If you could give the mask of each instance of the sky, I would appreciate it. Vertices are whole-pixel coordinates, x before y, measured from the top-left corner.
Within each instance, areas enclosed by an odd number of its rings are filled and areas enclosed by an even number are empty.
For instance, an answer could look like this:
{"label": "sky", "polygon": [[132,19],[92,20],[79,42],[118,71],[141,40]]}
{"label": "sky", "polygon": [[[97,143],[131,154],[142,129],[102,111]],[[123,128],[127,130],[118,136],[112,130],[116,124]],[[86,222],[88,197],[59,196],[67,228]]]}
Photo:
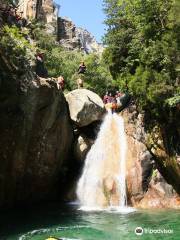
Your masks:
{"label": "sky", "polygon": [[56,3],[60,4],[61,8],[60,9],[59,15],[64,17],[68,17],[74,22],[76,26],[84,28],[88,30],[95,37],[98,42],[102,42],[101,38],[104,34],[104,30],[105,26],[103,23],[105,16],[102,9],[103,0],[55,0]]}

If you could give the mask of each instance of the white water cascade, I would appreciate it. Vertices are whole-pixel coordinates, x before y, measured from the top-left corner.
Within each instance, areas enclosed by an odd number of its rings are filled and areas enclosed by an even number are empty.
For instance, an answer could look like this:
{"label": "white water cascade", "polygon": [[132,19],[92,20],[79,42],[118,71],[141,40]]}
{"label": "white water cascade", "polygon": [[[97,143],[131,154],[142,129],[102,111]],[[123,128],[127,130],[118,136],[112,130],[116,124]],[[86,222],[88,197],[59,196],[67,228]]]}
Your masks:
{"label": "white water cascade", "polygon": [[77,195],[81,205],[83,208],[94,209],[101,208],[99,209],[118,207],[123,208],[127,206],[126,183],[126,153],[127,149],[126,136],[124,129],[124,122],[123,118],[115,113],[108,112],[101,127],[97,138],[94,144],[89,152],[86,157],[85,164],[82,175],[78,183],[77,190]]}

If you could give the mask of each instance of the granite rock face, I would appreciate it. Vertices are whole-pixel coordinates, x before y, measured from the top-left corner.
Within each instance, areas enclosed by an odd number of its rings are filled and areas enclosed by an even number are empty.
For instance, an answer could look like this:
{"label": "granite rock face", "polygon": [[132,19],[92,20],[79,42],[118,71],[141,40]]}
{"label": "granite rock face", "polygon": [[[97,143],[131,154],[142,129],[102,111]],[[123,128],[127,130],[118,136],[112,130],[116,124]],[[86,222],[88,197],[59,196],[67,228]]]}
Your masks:
{"label": "granite rock face", "polygon": [[57,20],[59,8],[59,6],[52,1],[54,0],[48,0],[44,1],[40,0],[20,0],[18,5],[19,5],[18,11],[21,12],[23,12],[22,15],[25,18],[29,20],[33,19],[35,18],[44,22],[45,23],[51,23]]}
{"label": "granite rock face", "polygon": [[35,78],[34,73],[30,72],[16,79],[11,78],[7,79],[1,78],[0,93],[0,130],[1,134],[0,143],[0,156],[1,160],[0,173],[0,206],[12,206],[17,203],[29,203],[52,198],[59,192],[59,177],[62,165],[68,160],[73,140],[73,132],[66,101],[62,92],[58,90],[55,82],[50,79]]}
{"label": "granite rock face", "polygon": [[59,17],[60,6],[52,0],[48,0],[44,1],[40,0],[20,0],[18,6],[19,4],[18,11],[21,15],[29,21],[33,19],[37,19],[41,21],[46,25],[46,29],[47,33],[56,35],[57,39],[61,46],[69,50],[80,50],[87,54],[92,53],[96,53],[101,55],[104,49],[103,45],[97,42],[94,36],[89,32],[85,29],[76,26],[69,18],[63,17]]}
{"label": "granite rock face", "polygon": [[86,30],[82,28],[77,27],[70,19],[60,17],[62,18],[58,18],[58,40],[62,46],[66,48],[67,49],[72,50],[76,49],[81,50],[87,54],[89,53],[93,53],[102,54],[104,47],[99,43],[96,40],[92,35],[91,33],[90,33]]}
{"label": "granite rock face", "polygon": [[180,208],[180,198],[176,192],[174,190],[172,186],[168,184],[159,172],[160,171],[156,170],[153,175],[149,184],[148,189],[143,198],[139,203],[139,207],[144,208]]}
{"label": "granite rock face", "polygon": [[[169,171],[171,171],[172,179],[169,179],[169,177],[166,173],[161,167],[161,162],[159,165],[159,161],[161,161],[161,157],[159,155],[159,151],[155,151],[154,153],[148,148],[147,143],[148,135],[145,129],[144,119],[144,115],[139,113],[138,112],[135,105],[131,105],[121,113],[125,121],[125,128],[127,139],[128,148],[127,153],[127,185],[128,203],[136,207],[143,208],[169,208],[167,207],[180,208],[180,198],[176,192],[175,193],[177,179],[173,182],[174,174],[178,175],[178,171],[174,173],[175,169],[173,165],[169,166]],[[162,145],[161,150],[165,154],[166,151],[164,146],[162,144],[162,139],[156,130],[156,134],[160,145]],[[165,158],[168,162],[168,157],[166,154]]]}
{"label": "granite rock face", "polygon": [[78,127],[82,127],[87,126],[92,123],[96,121],[101,120],[105,112],[105,110],[104,105],[102,100],[98,95],[91,91],[86,89],[77,89],[72,91],[66,95],[66,99],[68,103],[70,112],[70,115],[72,120]]}
{"label": "granite rock face", "polygon": [[153,168],[152,156],[147,149],[144,143],[145,137],[145,133],[143,123],[143,116],[137,113],[135,106],[130,106],[129,108],[124,110],[122,114],[125,121],[125,128],[127,140],[127,147],[128,145],[127,154],[127,187],[129,202],[134,205],[143,198],[145,192],[147,191],[149,183]]}

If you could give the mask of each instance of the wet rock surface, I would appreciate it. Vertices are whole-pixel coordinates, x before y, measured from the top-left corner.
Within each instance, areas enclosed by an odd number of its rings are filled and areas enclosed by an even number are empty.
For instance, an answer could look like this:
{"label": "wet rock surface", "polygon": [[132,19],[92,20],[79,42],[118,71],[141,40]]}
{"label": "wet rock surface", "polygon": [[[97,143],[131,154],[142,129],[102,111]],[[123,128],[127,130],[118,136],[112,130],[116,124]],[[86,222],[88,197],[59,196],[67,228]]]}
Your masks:
{"label": "wet rock surface", "polygon": [[[158,155],[158,151],[153,152],[146,146],[148,135],[145,129],[144,119],[144,115],[139,113],[138,112],[135,105],[132,104],[126,109],[122,112],[125,122],[125,127],[126,131],[128,148],[127,153],[127,183],[128,203],[136,207],[145,208],[169,208],[180,208],[180,199],[178,195],[175,191],[172,185],[167,184],[171,182],[163,169],[159,168]],[[160,136],[157,131],[157,135],[159,142],[159,144],[163,142]],[[168,169],[171,169],[173,175],[173,165]],[[162,148],[164,148],[163,152],[165,153],[165,149],[163,145]],[[167,153],[166,155],[165,159],[168,159]],[[173,183],[176,184],[175,180]],[[158,171],[161,170],[161,173]]]}

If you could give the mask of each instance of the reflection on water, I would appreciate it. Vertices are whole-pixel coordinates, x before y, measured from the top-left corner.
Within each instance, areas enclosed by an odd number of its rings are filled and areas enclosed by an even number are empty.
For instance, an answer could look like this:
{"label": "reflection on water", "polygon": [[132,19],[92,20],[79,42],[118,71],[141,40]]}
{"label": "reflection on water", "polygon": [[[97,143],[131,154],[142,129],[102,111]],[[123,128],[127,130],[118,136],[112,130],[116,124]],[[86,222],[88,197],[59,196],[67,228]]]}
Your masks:
{"label": "reflection on water", "polygon": [[13,212],[7,214],[1,214],[0,225],[0,240],[27,240],[31,239],[36,240],[42,240],[50,236],[58,237],[63,239],[100,240],[118,240],[122,239],[129,240],[134,240],[139,238],[135,233],[135,228],[140,227],[148,229],[172,229],[174,234],[143,234],[143,239],[147,240],[152,239],[168,239],[179,240],[180,230],[179,231],[180,215],[180,211],[163,210],[159,211],[155,210],[145,211],[138,211],[140,210],[123,213],[120,211],[113,210],[86,212],[78,210],[78,206],[73,206],[73,205],[61,207],[57,203],[50,206],[43,206],[32,209]]}

